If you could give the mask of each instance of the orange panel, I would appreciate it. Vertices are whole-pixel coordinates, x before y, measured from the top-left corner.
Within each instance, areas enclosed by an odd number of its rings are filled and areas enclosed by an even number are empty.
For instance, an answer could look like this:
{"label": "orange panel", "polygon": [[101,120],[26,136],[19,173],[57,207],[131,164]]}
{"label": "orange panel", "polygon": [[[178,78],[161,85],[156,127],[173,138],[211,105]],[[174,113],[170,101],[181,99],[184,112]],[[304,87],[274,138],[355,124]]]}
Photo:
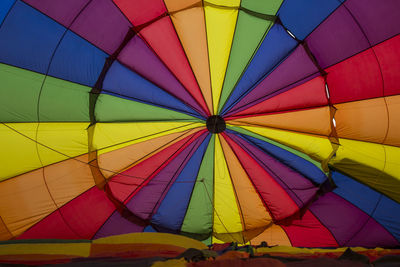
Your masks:
{"label": "orange panel", "polygon": [[81,194],[94,185],[94,181],[88,163],[87,165],[88,155],[86,154],[79,157],[71,159],[39,169],[33,171],[13,178],[0,183],[0,213],[4,223],[13,235],[19,235],[27,229],[55,210],[67,202]]}
{"label": "orange panel", "polygon": [[389,113],[389,128],[387,136],[385,142],[385,144],[397,146],[400,146],[400,96],[398,95],[399,96],[386,97],[386,102],[388,107]]}
{"label": "orange panel", "polygon": [[[204,15],[204,11],[201,5],[201,1],[187,0],[166,0],[165,2],[169,11],[178,11],[171,14],[171,18],[178,35],[189,61],[206,102],[208,108],[212,113],[212,102],[211,85],[209,67],[207,43],[205,23]],[[187,7],[197,3],[201,6],[197,6],[185,9]],[[184,10],[179,11],[179,9],[184,9]]]}
{"label": "orange panel", "polygon": [[360,140],[370,142],[382,143],[384,141],[388,124],[388,116],[384,99],[382,98],[377,98],[368,100],[358,101],[334,105],[337,110],[335,114],[336,126],[336,130],[339,137],[350,139]]}
{"label": "orange panel", "polygon": [[39,169],[13,178],[0,183],[0,213],[4,223],[12,234],[16,236],[20,234],[56,209],[56,207],[46,187],[43,177],[43,169]]}
{"label": "orange panel", "polygon": [[232,150],[224,139],[225,138],[220,138],[220,140],[231,177],[237,196],[240,206],[241,212],[243,217],[245,230],[253,229],[257,228],[264,227],[270,223],[273,220],[263,204],[259,196],[246,173],[242,166],[240,162],[237,158]]}
{"label": "orange panel", "polygon": [[101,171],[106,178],[109,178],[117,173],[119,173],[126,169],[135,165],[149,157],[165,146],[170,145],[178,141],[199,130],[199,128],[197,128],[182,133],[182,132],[175,133],[163,136],[138,143],[119,149],[99,155],[98,158],[98,163]]}
{"label": "orange panel", "polygon": [[2,219],[0,215],[0,240],[8,240],[12,238],[13,238],[13,236],[8,229],[5,224],[4,224]]}
{"label": "orange panel", "polygon": [[174,12],[179,11],[186,8],[190,7],[197,4],[200,6],[202,5],[202,1],[200,0],[164,0],[164,2],[169,12]]}
{"label": "orange panel", "polygon": [[270,114],[270,115],[255,116],[237,119],[228,121],[229,124],[240,125],[244,125],[263,126],[294,131],[314,134],[326,136],[329,136],[331,132],[331,114],[329,106],[325,107],[291,112]]}
{"label": "orange panel", "polygon": [[372,99],[346,103],[335,105],[337,109],[335,116],[335,118],[337,125],[336,129],[339,137],[383,144],[396,146],[400,146],[400,123],[399,119],[400,115],[400,96],[391,96],[389,97]]}
{"label": "orange panel", "polygon": [[284,230],[279,226],[275,224],[268,228],[262,233],[253,239],[251,240],[251,244],[254,245],[258,245],[263,241],[268,242],[266,243],[270,246],[280,245],[281,246],[291,246],[291,243]]}
{"label": "orange panel", "polygon": [[87,164],[88,160],[88,154],[56,164],[50,165],[44,168],[44,173],[47,185],[52,196],[58,207],[60,207],[95,185],[95,183],[89,165]]}

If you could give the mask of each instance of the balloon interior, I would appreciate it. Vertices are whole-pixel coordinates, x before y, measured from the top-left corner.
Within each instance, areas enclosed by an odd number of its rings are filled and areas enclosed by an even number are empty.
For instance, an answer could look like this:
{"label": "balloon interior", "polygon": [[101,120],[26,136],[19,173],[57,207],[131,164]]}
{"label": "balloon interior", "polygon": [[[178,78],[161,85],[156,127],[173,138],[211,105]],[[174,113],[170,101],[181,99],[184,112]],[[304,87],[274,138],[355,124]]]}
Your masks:
{"label": "balloon interior", "polygon": [[195,239],[207,245],[230,242],[257,245],[264,241],[269,245],[315,248],[362,247],[396,248],[400,243],[400,0],[203,0],[73,0],[0,0],[0,240],[17,243],[27,239],[92,240],[130,233],[155,232],[174,234]]}

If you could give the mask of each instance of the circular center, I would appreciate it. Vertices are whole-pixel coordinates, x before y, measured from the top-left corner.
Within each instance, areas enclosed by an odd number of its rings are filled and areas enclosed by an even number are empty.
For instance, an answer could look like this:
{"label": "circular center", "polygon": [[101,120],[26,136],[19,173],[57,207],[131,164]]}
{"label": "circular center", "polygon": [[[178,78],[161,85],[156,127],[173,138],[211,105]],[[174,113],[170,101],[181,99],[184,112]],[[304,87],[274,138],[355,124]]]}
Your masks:
{"label": "circular center", "polygon": [[206,124],[209,131],[209,132],[214,133],[219,133],[223,132],[226,128],[226,125],[224,120],[221,116],[215,115],[208,117]]}

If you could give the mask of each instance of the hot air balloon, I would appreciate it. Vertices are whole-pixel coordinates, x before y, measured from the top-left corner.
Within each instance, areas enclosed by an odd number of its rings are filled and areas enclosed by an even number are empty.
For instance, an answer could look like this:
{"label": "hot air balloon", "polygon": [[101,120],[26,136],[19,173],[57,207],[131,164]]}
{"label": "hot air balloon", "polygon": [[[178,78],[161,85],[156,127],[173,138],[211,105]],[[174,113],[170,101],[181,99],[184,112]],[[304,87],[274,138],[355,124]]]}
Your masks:
{"label": "hot air balloon", "polygon": [[400,239],[400,2],[396,0],[240,0],[50,0],[1,0],[0,8],[0,240],[23,239],[94,239],[127,233],[158,232],[184,235],[207,243],[228,242],[293,246],[298,247],[398,247]]}

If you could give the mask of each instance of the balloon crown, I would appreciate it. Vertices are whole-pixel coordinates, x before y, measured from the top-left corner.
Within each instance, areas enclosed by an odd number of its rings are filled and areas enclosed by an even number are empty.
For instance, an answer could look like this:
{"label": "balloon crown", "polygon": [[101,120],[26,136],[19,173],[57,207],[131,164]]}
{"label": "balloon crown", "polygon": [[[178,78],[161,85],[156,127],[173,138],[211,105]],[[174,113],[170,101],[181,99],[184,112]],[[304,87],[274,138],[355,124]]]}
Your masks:
{"label": "balloon crown", "polygon": [[224,120],[221,116],[217,115],[213,115],[213,116],[208,117],[206,124],[207,124],[207,129],[212,133],[219,133],[223,132],[226,128],[226,125]]}

